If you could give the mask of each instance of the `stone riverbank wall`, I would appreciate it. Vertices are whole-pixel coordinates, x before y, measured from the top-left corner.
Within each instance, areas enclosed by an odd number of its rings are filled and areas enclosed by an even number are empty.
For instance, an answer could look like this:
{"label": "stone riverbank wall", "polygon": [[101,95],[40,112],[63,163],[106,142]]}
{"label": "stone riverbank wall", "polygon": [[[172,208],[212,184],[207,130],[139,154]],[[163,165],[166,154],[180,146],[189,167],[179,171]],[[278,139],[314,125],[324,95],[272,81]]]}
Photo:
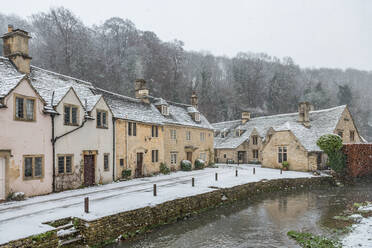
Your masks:
{"label": "stone riverbank wall", "polygon": [[[83,238],[83,243],[92,246],[99,247],[109,243],[120,237],[124,239],[130,238],[159,226],[166,224],[173,223],[184,218],[218,206],[224,204],[253,197],[266,192],[284,191],[295,190],[301,188],[311,189],[323,185],[334,185],[333,177],[313,177],[311,178],[283,179],[269,180],[263,180],[259,182],[254,182],[229,188],[221,189],[206,193],[165,202],[156,206],[137,209],[108,216],[92,221],[79,220],[75,219],[79,231]],[[51,234],[38,241],[32,237],[12,242],[4,245],[0,245],[0,248],[21,247],[57,247],[58,241],[58,237],[52,232],[48,232]]]}

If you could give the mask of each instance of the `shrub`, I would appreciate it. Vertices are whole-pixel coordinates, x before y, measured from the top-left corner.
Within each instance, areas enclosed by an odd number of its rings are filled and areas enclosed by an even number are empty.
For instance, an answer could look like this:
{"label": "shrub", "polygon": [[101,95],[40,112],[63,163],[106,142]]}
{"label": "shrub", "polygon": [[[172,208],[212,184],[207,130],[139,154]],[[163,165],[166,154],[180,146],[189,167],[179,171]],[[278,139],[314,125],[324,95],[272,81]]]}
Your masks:
{"label": "shrub", "polygon": [[170,172],[170,170],[165,163],[160,163],[160,167],[159,170],[161,174],[169,174]]}
{"label": "shrub", "polygon": [[328,155],[328,164],[332,170],[333,169],[336,172],[341,174],[345,172],[346,163],[345,162],[345,157],[341,150],[342,146],[342,139],[337,135],[331,134],[327,134],[322,136],[318,139],[317,144],[320,148],[322,150]]}
{"label": "shrub", "polygon": [[184,171],[191,171],[192,169],[192,165],[190,161],[186,160],[182,160],[181,163],[181,170]]}
{"label": "shrub", "polygon": [[127,179],[129,179],[131,176],[132,171],[130,169],[126,169],[122,171],[122,178]]}
{"label": "shrub", "polygon": [[194,168],[197,169],[204,169],[205,165],[205,161],[204,161],[200,159],[196,159],[195,161]]}
{"label": "shrub", "polygon": [[289,165],[288,161],[284,161],[283,163],[282,161],[282,167],[285,169],[289,169]]}
{"label": "shrub", "polygon": [[25,197],[25,193],[21,192],[10,192],[7,197],[7,200],[10,201],[20,201],[25,200],[26,196]]}

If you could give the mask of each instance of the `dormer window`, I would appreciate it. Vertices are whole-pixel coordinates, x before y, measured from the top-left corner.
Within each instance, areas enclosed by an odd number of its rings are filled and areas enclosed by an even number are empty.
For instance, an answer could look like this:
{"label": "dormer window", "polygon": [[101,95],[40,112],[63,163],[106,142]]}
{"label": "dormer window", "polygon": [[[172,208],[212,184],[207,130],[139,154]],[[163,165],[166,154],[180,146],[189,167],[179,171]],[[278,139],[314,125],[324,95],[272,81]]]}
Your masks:
{"label": "dormer window", "polygon": [[235,133],[235,134],[238,138],[240,135],[240,130],[236,130]]}
{"label": "dormer window", "polygon": [[222,131],[220,135],[221,135],[221,138],[225,138],[227,133],[226,131]]}
{"label": "dormer window", "polygon": [[15,95],[15,106],[14,111],[15,109],[14,118],[15,120],[24,121],[35,121],[36,112],[35,103],[35,98],[22,96],[18,95]]}
{"label": "dormer window", "polygon": [[200,122],[200,113],[195,113],[194,117],[196,122]]}
{"label": "dormer window", "polygon": [[64,106],[64,125],[66,125],[77,126],[78,124],[78,106],[74,105],[66,104]]}
{"label": "dormer window", "polygon": [[161,105],[161,112],[163,115],[168,116],[169,114],[169,107],[166,105]]}

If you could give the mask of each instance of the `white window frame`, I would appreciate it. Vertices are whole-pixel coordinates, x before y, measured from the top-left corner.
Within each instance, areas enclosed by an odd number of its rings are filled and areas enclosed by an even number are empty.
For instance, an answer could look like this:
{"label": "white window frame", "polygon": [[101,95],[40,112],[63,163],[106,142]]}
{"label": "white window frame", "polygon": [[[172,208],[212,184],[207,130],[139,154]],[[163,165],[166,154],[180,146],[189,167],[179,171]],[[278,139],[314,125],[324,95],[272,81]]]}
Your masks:
{"label": "white window frame", "polygon": [[186,131],[186,140],[190,141],[191,139],[191,131]]}
{"label": "white window frame", "polygon": [[170,129],[170,137],[172,140],[176,140],[177,138],[177,134],[176,129]]}
{"label": "white window frame", "polygon": [[170,160],[172,165],[178,164],[177,163],[177,153],[175,152],[171,152],[170,155],[171,160],[170,158]]}
{"label": "white window frame", "polygon": [[205,132],[201,132],[200,135],[200,141],[205,141]]}

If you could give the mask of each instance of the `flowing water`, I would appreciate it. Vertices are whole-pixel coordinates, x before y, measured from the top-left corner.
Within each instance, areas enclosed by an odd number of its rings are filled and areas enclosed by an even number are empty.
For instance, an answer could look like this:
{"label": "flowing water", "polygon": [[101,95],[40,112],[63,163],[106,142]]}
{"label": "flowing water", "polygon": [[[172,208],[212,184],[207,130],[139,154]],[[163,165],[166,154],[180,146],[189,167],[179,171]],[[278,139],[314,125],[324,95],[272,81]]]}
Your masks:
{"label": "flowing water", "polygon": [[287,237],[286,233],[290,230],[304,231],[329,236],[333,235],[329,228],[335,227],[332,217],[341,213],[347,205],[355,202],[372,201],[372,181],[359,183],[354,186],[340,187],[325,187],[321,189],[292,192],[283,192],[268,194],[252,201],[243,201],[206,212],[196,217],[159,228],[150,233],[145,235],[134,241],[124,242],[109,247],[112,248],[161,248],[165,247],[184,248],[190,248],[203,247],[207,248],[222,247],[226,248],[269,247],[298,247],[295,242]]}

